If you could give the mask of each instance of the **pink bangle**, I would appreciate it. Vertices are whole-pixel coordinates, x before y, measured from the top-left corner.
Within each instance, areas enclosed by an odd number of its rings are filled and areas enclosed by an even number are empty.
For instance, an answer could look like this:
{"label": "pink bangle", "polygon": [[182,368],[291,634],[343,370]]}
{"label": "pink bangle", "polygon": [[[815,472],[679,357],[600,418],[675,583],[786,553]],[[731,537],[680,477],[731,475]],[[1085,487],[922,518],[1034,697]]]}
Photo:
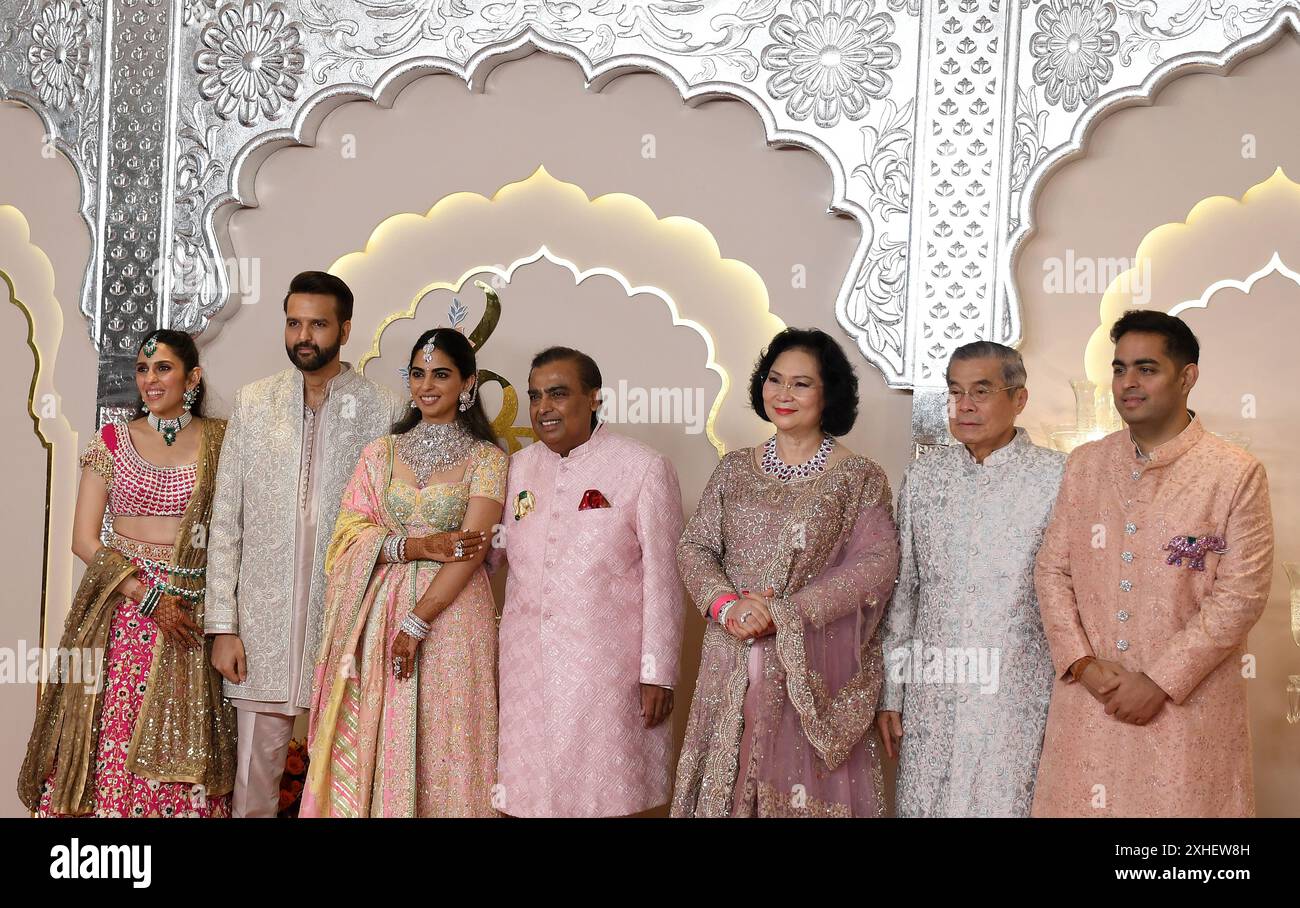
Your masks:
{"label": "pink bangle", "polygon": [[721,595],[714,600],[710,607],[710,616],[717,622],[718,616],[721,608],[729,602],[737,600],[741,597],[734,593],[729,593]]}

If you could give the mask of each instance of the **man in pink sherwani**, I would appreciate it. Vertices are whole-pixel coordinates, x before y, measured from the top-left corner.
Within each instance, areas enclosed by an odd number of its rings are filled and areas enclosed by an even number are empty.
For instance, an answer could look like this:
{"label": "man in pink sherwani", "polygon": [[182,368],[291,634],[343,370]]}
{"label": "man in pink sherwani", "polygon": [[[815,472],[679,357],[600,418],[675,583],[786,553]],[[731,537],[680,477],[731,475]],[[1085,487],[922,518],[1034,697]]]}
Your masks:
{"label": "man in pink sherwani", "polygon": [[530,419],[539,440],[510,459],[503,549],[495,540],[490,564],[510,560],[500,631],[498,784],[493,806],[512,816],[608,816],[633,814],[668,802],[670,794],[672,689],[677,680],[685,606],[676,565],[676,546],[683,530],[680,489],[673,465],[654,450],[596,424],[601,378],[594,360],[569,348],[551,348],[535,356],[529,376]]}
{"label": "man in pink sherwani", "polygon": [[1032,811],[1034,816],[1252,816],[1255,809],[1246,695],[1245,642],[1267,603],[1273,556],[1273,531],[1265,470],[1254,457],[1210,434],[1185,404],[1198,375],[1199,343],[1183,321],[1156,311],[1127,312],[1114,327],[1113,396],[1128,428],[1079,448],[1068,458],[1064,479],[1037,561],[1036,588],[1056,674]]}

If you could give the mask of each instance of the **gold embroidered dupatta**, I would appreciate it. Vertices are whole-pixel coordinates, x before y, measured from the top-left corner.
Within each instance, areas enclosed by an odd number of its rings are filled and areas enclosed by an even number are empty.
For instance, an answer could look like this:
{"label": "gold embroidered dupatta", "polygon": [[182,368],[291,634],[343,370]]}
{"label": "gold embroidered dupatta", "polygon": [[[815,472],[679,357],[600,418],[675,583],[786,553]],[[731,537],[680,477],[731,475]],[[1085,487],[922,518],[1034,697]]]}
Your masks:
{"label": "gold embroidered dupatta", "polygon": [[[153,658],[140,711],[125,758],[127,770],[147,779],[203,785],[208,797],[225,795],[233,789],[235,758],[235,719],[233,707],[223,699],[220,674],[211,666],[211,638],[200,647],[183,651],[159,632],[154,643]],[[58,814],[85,815],[94,812],[94,775],[106,666],[101,664],[96,687],[53,679],[43,687],[18,784],[19,799],[32,811],[38,808],[43,782],[56,769],[50,810]],[[61,648],[96,652],[106,663],[112,618],[122,597],[114,589],[136,569],[124,554],[103,546],[89,566],[79,586],[60,641]],[[206,566],[207,537],[217,466],[226,425],[224,420],[204,419],[195,485],[176,536],[172,566],[191,568]],[[172,577],[174,585],[200,590],[204,580]],[[194,607],[195,622],[202,628],[204,607],[202,599]]]}

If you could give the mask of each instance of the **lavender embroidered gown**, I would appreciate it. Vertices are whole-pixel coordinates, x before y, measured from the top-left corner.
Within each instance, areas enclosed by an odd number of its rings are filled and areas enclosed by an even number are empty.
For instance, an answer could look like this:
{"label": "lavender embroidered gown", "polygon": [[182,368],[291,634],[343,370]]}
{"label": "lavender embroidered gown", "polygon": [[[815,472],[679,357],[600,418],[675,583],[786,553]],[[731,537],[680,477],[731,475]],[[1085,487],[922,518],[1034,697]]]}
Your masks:
{"label": "lavender embroidered gown", "polygon": [[878,464],[853,455],[808,479],[781,482],[760,472],[752,448],[728,453],[715,470],[678,546],[678,559],[684,585],[703,613],[720,594],[773,587],[772,613],[777,632],[750,645],[737,640],[711,619],[705,631],[699,676],[677,771],[672,806],[673,816],[879,816],[884,812],[878,742],[872,724],[883,675],[877,627],[896,575],[898,552],[888,481]]}

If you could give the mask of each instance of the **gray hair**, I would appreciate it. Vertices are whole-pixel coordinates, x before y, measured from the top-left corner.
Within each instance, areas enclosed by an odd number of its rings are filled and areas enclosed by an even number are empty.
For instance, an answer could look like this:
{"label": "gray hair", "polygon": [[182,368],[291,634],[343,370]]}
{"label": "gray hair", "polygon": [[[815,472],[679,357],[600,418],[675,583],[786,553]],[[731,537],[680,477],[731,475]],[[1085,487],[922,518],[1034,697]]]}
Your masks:
{"label": "gray hair", "polygon": [[952,354],[944,378],[949,381],[952,362],[986,358],[998,360],[1001,364],[1003,384],[1009,387],[1025,386],[1027,382],[1027,373],[1021,354],[1013,348],[991,341],[977,341],[957,347]]}

